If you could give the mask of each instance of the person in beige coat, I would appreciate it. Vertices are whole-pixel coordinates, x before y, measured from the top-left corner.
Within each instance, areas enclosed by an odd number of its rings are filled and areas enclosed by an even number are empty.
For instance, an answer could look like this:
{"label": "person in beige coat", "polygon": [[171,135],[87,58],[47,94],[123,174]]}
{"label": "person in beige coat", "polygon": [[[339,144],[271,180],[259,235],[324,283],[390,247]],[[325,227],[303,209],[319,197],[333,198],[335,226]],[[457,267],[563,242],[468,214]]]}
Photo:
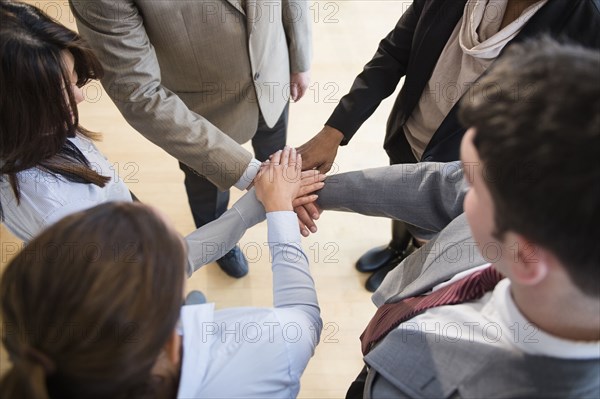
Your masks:
{"label": "person in beige coat", "polygon": [[[262,161],[285,145],[287,127],[289,98],[296,101],[302,97],[309,83],[311,55],[311,20],[306,0],[231,0],[175,1],[109,0],[79,1],[69,0],[79,31],[99,57],[106,72],[101,83],[129,124],[151,141],[179,160],[185,175],[186,188],[195,223],[199,227],[219,217],[227,208],[230,186],[245,189],[251,184]],[[238,246],[217,262],[229,276],[241,277],[248,272],[247,262]],[[255,158],[239,145],[251,139],[255,153]]]}

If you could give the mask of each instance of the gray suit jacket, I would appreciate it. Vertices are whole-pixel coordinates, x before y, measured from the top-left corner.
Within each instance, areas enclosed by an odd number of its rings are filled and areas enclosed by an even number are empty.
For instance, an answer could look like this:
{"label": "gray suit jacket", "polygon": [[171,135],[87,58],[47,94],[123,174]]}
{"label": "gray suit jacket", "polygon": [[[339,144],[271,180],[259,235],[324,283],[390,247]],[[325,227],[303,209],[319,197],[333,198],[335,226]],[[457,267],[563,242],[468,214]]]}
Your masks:
{"label": "gray suit jacket", "polygon": [[128,122],[147,138],[207,178],[221,189],[227,189],[239,179],[253,156],[237,144],[247,142],[257,130],[259,109],[270,127],[276,123],[289,99],[290,73],[310,70],[311,46],[311,20],[306,0],[278,0],[274,1],[244,0],[179,1],[167,0],[69,0],[80,33],[91,45],[106,69],[102,84]]}
{"label": "gray suit jacket", "polygon": [[413,331],[409,335],[396,328],[364,358],[370,368],[365,386],[364,398],[507,398],[600,398],[600,363],[599,359],[583,360],[569,360],[540,356],[529,355],[467,340],[453,341],[442,339],[435,334]]}
{"label": "gray suit jacket", "polygon": [[466,190],[460,161],[448,163],[425,163],[391,166],[339,174],[328,178],[325,186],[319,193],[318,205],[324,209],[352,212],[373,216],[380,216],[403,221],[431,234],[429,242],[404,261],[404,266],[393,269],[373,296],[374,303],[378,306],[390,301],[394,302],[428,289],[441,282],[447,280],[459,272],[486,263],[477,250],[469,227],[463,214],[463,201]]}
{"label": "gray suit jacket", "polygon": [[[370,367],[365,387],[365,398],[381,398],[530,397],[598,397],[600,393],[600,364],[599,360],[577,361],[551,358],[501,350],[490,345],[480,345],[468,342],[446,342],[435,335],[418,332],[403,335],[401,330],[393,330],[364,359]],[[460,163],[423,163],[412,165],[398,165],[337,175],[329,178],[319,197],[319,205],[325,209],[357,212],[366,215],[383,216],[404,221],[437,234],[424,246],[403,261],[401,265],[390,272],[372,298],[377,306],[427,292],[434,286],[449,279],[459,272],[487,263],[479,253],[462,209],[465,190]]]}

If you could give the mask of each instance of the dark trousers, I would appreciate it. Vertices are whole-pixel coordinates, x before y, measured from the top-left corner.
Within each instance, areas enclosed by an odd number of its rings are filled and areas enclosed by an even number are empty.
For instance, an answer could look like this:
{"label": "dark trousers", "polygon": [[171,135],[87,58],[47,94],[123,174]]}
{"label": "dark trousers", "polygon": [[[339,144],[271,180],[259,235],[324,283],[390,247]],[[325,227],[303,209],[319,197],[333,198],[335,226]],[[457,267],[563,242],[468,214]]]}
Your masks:
{"label": "dark trousers", "polygon": [[[404,250],[410,242],[413,236],[410,231],[411,226],[401,221],[396,220],[392,220],[392,238],[389,245],[399,251]],[[390,157],[390,165],[405,163],[416,163],[417,161],[407,143],[407,147],[403,154],[399,154],[394,158]]]}
{"label": "dark trousers", "polygon": [[345,399],[362,399],[364,396],[364,392],[368,370],[366,364],[356,378],[351,384],[346,394]]}
{"label": "dark trousers", "polygon": [[[199,175],[185,164],[180,163],[180,167],[186,176],[184,181],[190,206],[196,227],[200,227],[216,219],[224,213],[227,209],[230,195],[228,190],[223,192],[204,177]],[[257,130],[252,140],[252,144],[256,159],[262,162],[267,159],[273,153],[281,149],[285,146],[287,135],[287,131],[289,107],[287,105],[280,118],[272,129],[267,126],[263,118],[262,113],[259,114],[259,120]]]}

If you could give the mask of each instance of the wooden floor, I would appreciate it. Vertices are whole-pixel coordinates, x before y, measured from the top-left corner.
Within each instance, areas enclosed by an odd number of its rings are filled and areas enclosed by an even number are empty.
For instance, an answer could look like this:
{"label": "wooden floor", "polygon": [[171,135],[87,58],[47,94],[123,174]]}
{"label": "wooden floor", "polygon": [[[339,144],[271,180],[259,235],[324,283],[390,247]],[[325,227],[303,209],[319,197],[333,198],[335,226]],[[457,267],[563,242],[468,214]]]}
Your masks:
{"label": "wooden floor", "polygon": [[[322,339],[302,379],[301,398],[342,398],[348,386],[362,367],[358,336],[376,309],[363,286],[367,276],[354,270],[354,262],[367,249],[387,242],[390,236],[390,224],[387,220],[340,213],[325,213],[319,222],[319,232],[302,242],[309,257],[319,296],[324,324]],[[410,1],[312,1],[314,57],[311,89],[299,103],[291,105],[288,144],[299,146],[318,132],[340,99],[348,90],[354,78],[374,53],[380,40],[391,30]],[[99,84],[93,81],[85,90],[86,100],[80,107],[80,122],[89,129],[103,133],[104,139],[99,146],[131,189],[144,202],[161,209],[183,235],[193,230],[193,225],[184,190],[183,177],[175,160],[128,126]],[[220,308],[235,306],[270,306],[272,300],[268,251],[266,245],[266,228],[264,224],[249,230],[240,243],[250,262],[250,274],[239,280],[229,278],[215,265],[208,265],[195,274],[188,282],[188,289],[200,289]],[[363,126],[349,145],[339,151],[334,169],[339,172],[386,165],[388,160],[382,147],[386,119],[395,95],[381,104],[374,115]],[[65,1],[30,1],[73,29],[75,25]],[[2,226],[0,230],[1,268],[16,253],[22,244]],[[5,371],[10,363],[2,349],[0,370]],[[232,202],[241,194],[233,190]]]}

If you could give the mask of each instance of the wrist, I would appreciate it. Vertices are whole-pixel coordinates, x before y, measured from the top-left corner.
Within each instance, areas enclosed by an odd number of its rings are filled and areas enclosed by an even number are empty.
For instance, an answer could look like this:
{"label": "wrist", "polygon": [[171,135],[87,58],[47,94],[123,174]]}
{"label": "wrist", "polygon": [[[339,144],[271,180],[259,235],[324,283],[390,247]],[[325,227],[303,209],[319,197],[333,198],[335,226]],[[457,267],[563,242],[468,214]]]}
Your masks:
{"label": "wrist", "polygon": [[291,203],[291,202],[270,201],[264,204],[265,211],[268,213],[270,212],[289,211],[293,211],[293,207]]}
{"label": "wrist", "polygon": [[322,131],[324,134],[327,140],[337,145],[339,145],[343,140],[345,136],[344,135],[341,131],[333,127],[326,125],[325,125]]}

